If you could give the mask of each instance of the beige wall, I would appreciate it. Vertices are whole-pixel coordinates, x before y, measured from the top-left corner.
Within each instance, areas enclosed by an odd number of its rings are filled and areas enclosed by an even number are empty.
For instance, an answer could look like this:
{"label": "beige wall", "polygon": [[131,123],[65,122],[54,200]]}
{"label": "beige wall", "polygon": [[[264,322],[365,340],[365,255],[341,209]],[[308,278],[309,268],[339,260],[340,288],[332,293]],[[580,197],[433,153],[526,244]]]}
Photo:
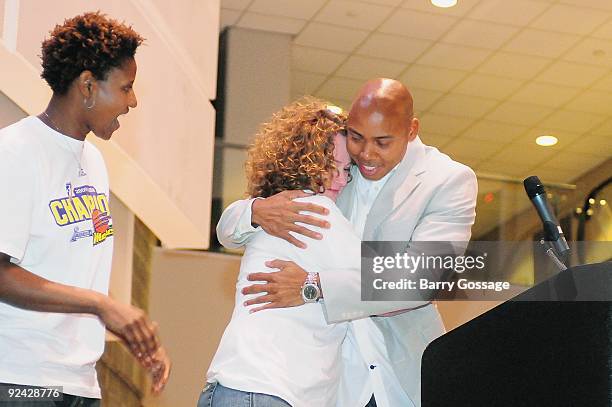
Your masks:
{"label": "beige wall", "polygon": [[208,248],[211,195],[215,112],[210,102],[215,97],[218,35],[219,0],[183,0],[179,8],[172,2],[137,0],[56,0],[52,2],[33,0],[5,0],[0,6],[17,3],[19,10],[15,32],[2,31],[7,38],[16,38],[16,52],[11,51],[11,43],[0,43],[0,60],[3,70],[0,80],[0,90],[27,114],[37,114],[45,107],[50,95],[49,89],[40,78],[40,44],[50,29],[67,18],[86,11],[99,10],[114,18],[128,22],[147,39],[137,53],[138,73],[135,88],[139,103],[138,108],[120,119],[122,127],[115,134],[110,142],[101,142],[93,137],[89,139],[98,145],[106,159],[111,179],[111,189],[132,211],[146,223],[167,247]]}
{"label": "beige wall", "polygon": [[[223,142],[244,146],[248,145],[261,123],[270,119],[271,115],[289,102],[290,94],[291,35],[231,27],[226,33],[226,59],[224,83],[224,110],[223,114],[224,126]],[[226,148],[219,152],[222,156],[222,163],[217,170],[216,176],[222,176],[222,189],[215,198],[222,198],[224,207],[245,196],[246,184],[244,173],[244,163],[246,159],[246,152],[240,149]]]}
{"label": "beige wall", "polygon": [[148,398],[146,405],[158,407],[194,406],[205,382],[205,374],[226,325],[229,321],[234,303],[235,284],[241,257],[214,253],[181,251],[159,249],[154,252],[150,295],[149,310],[151,317],[160,324],[162,341],[167,348],[174,364],[171,378],[163,395],[158,398]]}

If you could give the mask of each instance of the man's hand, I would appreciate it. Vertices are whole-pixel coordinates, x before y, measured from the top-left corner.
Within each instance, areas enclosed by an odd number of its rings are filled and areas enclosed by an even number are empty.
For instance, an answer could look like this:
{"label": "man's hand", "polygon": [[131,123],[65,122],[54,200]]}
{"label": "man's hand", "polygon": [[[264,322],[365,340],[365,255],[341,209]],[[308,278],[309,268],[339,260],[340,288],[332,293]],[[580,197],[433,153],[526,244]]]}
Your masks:
{"label": "man's hand", "polygon": [[152,393],[155,395],[159,395],[163,390],[168,380],[171,369],[171,362],[163,346],[160,346],[153,356],[151,363],[147,368],[151,374],[152,382]]}
{"label": "man's hand", "polygon": [[246,301],[243,305],[248,306],[256,304],[266,304],[250,310],[251,313],[271,308],[282,308],[298,306],[304,304],[301,294],[301,290],[308,273],[291,261],[274,260],[264,263],[269,267],[278,269],[281,271],[268,273],[253,273],[248,275],[247,279],[250,281],[265,281],[265,284],[256,284],[243,288],[242,293],[246,295],[249,294],[266,293]]}
{"label": "man's hand", "polygon": [[283,239],[300,248],[305,248],[306,244],[292,236],[289,231],[315,239],[322,240],[322,235],[295,223],[298,222],[323,228],[330,228],[329,223],[315,216],[300,214],[301,211],[306,211],[326,216],[329,212],[327,208],[311,203],[293,201],[294,199],[302,197],[310,196],[310,194],[300,191],[284,191],[265,199],[255,199],[252,205],[252,223],[259,225],[269,234]]}
{"label": "man's hand", "polygon": [[126,344],[134,355],[144,364],[146,359],[153,356],[159,350],[160,344],[157,334],[157,324],[150,321],[143,311],[130,305],[120,303],[108,297],[104,296],[102,300],[97,314],[108,330],[122,339]]}

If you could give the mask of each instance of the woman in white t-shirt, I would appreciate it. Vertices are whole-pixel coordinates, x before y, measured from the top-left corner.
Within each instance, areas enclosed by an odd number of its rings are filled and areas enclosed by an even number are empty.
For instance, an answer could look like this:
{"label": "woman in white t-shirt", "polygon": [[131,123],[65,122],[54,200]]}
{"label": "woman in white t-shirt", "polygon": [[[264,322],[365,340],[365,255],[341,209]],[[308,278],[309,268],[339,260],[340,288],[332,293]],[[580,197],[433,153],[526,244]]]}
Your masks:
{"label": "woman in white t-shirt", "polygon": [[108,176],[102,155],[93,144],[85,140],[89,132],[107,141],[119,127],[118,117],[129,112],[137,103],[133,88],[137,70],[134,56],[143,38],[130,27],[99,13],[84,13],[56,26],[41,46],[42,76],[53,92],[47,107],[37,116],[30,116],[0,130],[0,189],[3,193],[0,203],[0,394],[30,386],[26,393],[41,392],[31,387],[60,386],[64,405],[99,406],[101,393],[94,367],[105,349],[105,327],[122,339],[133,353],[153,373],[153,391],[161,392],[168,378],[170,362],[158,339],[155,326],[140,309],[108,297],[114,230],[110,211]]}
{"label": "woman in white t-shirt", "polygon": [[359,256],[360,241],[335,204],[336,197],[348,181],[349,158],[344,133],[345,116],[331,112],[324,101],[308,97],[291,104],[274,115],[271,121],[263,125],[249,150],[246,168],[249,195],[253,197],[267,197],[286,190],[305,190],[318,192],[298,200],[314,203],[328,209],[327,219],[332,226],[328,229],[317,229],[324,236],[323,240],[308,239],[306,249],[299,248],[262,230],[254,234],[246,246],[236,287],[235,308],[207,374],[207,384],[199,400],[198,406],[264,405],[269,406],[334,406],[341,368],[340,347],[347,330],[347,323],[327,324],[320,301],[320,287],[314,278],[306,283],[302,294],[306,303],[300,307],[273,309],[257,312],[243,303],[254,296],[242,294],[242,289],[253,282],[247,281],[247,274],[258,271],[275,271],[264,266],[266,261],[280,259],[292,261],[310,271],[321,272],[339,267],[347,256]]}

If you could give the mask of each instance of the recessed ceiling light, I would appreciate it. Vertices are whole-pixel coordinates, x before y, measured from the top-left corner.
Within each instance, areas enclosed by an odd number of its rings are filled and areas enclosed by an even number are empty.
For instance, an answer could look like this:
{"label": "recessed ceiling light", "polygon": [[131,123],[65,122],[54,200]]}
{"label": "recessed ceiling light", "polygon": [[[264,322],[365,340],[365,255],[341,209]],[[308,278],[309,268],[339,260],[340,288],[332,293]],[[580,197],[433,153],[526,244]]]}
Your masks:
{"label": "recessed ceiling light", "polygon": [[536,144],[540,145],[541,146],[551,146],[557,144],[558,140],[556,137],[549,135],[543,135],[536,138]]}
{"label": "recessed ceiling light", "polygon": [[454,6],[457,4],[457,0],[431,0],[431,2],[434,6],[442,8],[449,8]]}

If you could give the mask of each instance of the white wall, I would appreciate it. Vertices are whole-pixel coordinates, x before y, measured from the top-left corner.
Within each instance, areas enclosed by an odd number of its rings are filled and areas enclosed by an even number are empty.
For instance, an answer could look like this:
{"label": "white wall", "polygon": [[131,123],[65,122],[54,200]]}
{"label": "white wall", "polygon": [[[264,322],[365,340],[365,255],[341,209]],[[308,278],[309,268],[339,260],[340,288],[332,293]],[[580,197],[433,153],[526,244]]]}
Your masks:
{"label": "white wall", "polygon": [[[224,142],[247,146],[261,123],[270,119],[271,115],[290,101],[290,77],[291,39],[290,35],[232,27],[228,30],[227,45],[227,57],[225,77]],[[227,149],[223,153],[223,163],[220,169],[223,178],[223,191],[222,195],[224,207],[235,200],[243,198],[246,190],[246,183],[244,172],[245,150]]]}
{"label": "white wall", "polygon": [[40,44],[50,30],[65,19],[86,11],[99,10],[120,21],[124,20],[146,38],[145,45],[139,48],[136,59],[139,67],[135,88],[139,103],[138,108],[120,120],[122,125],[110,142],[103,143],[90,136],[90,140],[98,145],[106,159],[111,180],[111,189],[160,239],[166,247],[208,248],[211,197],[214,132],[214,110],[210,102],[215,96],[216,88],[219,0],[182,0],[179,8],[175,2],[144,0],[56,0],[52,2],[33,0],[1,0],[2,16],[8,4],[18,4],[19,12],[16,28],[16,52],[11,52],[11,44],[3,43],[0,49],[0,63],[4,70],[0,78],[0,90],[28,114],[37,114],[44,108],[51,93],[40,77]]}

